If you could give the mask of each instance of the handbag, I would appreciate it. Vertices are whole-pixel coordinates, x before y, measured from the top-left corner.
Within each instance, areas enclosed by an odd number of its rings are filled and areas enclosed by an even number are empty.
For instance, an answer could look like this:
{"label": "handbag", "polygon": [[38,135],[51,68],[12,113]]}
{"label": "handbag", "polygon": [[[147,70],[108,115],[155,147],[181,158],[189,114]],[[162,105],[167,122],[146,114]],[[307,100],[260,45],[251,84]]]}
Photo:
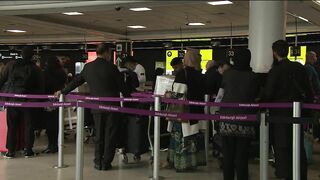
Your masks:
{"label": "handbag", "polygon": [[[189,105],[179,104],[168,104],[166,110],[170,112],[177,113],[189,113]],[[177,118],[171,118],[167,117],[166,120],[169,121],[176,121],[180,122],[187,121],[189,120],[185,120]],[[170,92],[171,94],[171,98],[177,97],[175,96],[177,95],[172,95],[176,93]],[[184,98],[180,98],[180,100],[185,100]]]}
{"label": "handbag", "polygon": [[[172,91],[168,93],[169,98],[183,100],[187,100],[187,86],[186,84],[178,83],[174,82],[172,86]],[[177,113],[188,113],[190,112],[189,107],[189,105],[183,104],[168,104],[166,110],[170,112]],[[177,118],[171,118],[167,117],[166,120],[169,121],[187,122],[190,120],[185,120]],[[187,73],[184,69],[186,81],[187,83]],[[175,85],[180,87],[176,88],[174,87]]]}

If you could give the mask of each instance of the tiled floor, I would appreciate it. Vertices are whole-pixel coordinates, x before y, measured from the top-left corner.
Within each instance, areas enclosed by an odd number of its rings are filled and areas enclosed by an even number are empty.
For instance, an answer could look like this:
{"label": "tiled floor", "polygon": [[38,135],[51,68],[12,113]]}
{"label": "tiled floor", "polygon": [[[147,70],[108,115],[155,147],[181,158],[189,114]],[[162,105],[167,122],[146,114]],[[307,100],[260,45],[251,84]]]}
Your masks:
{"label": "tiled floor", "polygon": [[[63,169],[56,169],[52,168],[57,162],[57,154],[53,155],[40,155],[34,158],[26,159],[22,157],[18,157],[10,160],[1,158],[0,161],[0,180],[75,180],[75,146],[74,139],[66,139],[65,158],[65,162],[70,167]],[[85,144],[85,157],[84,180],[140,180],[147,179],[151,174],[151,169],[148,154],[144,155],[142,161],[138,164],[131,163],[127,165],[122,165],[117,155],[113,163],[114,169],[110,171],[97,171],[93,169],[93,164],[92,160],[93,154],[93,146]],[[187,180],[222,180],[222,175],[218,167],[218,165],[215,159],[211,158],[208,167],[199,168],[198,172],[192,173],[182,173],[178,174],[172,170],[160,169],[160,175],[169,180],[180,180],[178,179]],[[320,168],[320,145],[316,145],[315,159],[315,163],[309,168],[309,180],[319,180]],[[251,180],[259,180],[259,170],[258,161],[253,161],[250,165],[250,174]],[[35,150],[39,151],[45,148],[45,141],[44,136],[37,140]],[[273,170],[270,166],[270,179],[275,179],[273,175]],[[165,153],[161,153],[163,160],[165,157]],[[130,155],[129,159],[132,163],[132,158]]]}

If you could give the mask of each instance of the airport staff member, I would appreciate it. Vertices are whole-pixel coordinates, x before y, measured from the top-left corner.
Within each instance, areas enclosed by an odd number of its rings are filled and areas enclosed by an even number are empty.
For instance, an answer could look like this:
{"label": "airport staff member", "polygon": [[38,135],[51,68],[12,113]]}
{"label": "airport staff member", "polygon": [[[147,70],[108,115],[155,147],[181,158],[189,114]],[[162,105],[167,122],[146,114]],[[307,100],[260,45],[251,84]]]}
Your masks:
{"label": "airport staff member", "polygon": [[[265,97],[267,102],[310,102],[312,99],[312,92],[305,67],[297,62],[292,62],[287,59],[289,46],[287,42],[283,40],[278,40],[272,44],[273,55],[276,63],[270,71],[268,75],[265,91]],[[281,123],[282,118],[278,118],[279,123],[271,123],[271,139],[275,152],[276,177],[288,180],[292,180],[292,161],[293,163],[292,154],[293,151],[292,146],[292,130],[293,125],[288,123]],[[303,132],[301,134],[300,158],[301,174],[301,180],[307,180],[307,162],[304,144]],[[285,118],[288,117],[292,117],[292,109],[270,109],[270,116],[281,117]]]}
{"label": "airport staff member", "polygon": [[138,86],[137,91],[144,91],[145,89],[146,78],[145,69],[142,65],[138,63],[136,59],[135,60],[132,56],[128,56],[125,61],[126,67],[127,67],[136,73],[138,77],[139,83],[139,88]]}
{"label": "airport staff member", "polygon": [[[92,96],[105,97],[119,97],[121,91],[125,97],[127,94],[125,88],[124,83],[121,78],[121,75],[116,65],[115,65],[110,61],[111,57],[111,52],[109,47],[105,44],[98,45],[96,50],[97,56],[96,60],[85,65],[84,68],[80,74],[62,90],[55,93],[57,97],[61,94],[67,94],[77,87],[87,82],[90,89],[90,93]],[[111,164],[113,160],[115,154],[115,150],[117,141],[117,134],[119,123],[118,113],[102,111],[98,110],[92,110],[94,121],[96,133],[95,142],[95,156],[94,161],[95,165],[94,168],[98,170],[108,170],[112,168]],[[103,104],[119,106],[120,104],[116,102],[104,102]]]}

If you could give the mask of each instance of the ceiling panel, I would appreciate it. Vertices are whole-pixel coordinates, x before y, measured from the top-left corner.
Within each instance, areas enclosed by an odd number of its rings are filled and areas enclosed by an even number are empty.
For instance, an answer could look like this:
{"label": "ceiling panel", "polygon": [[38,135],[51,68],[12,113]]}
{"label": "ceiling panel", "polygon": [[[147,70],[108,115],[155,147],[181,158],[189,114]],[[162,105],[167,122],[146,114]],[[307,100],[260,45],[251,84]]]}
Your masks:
{"label": "ceiling panel", "polygon": [[[249,10],[249,1],[234,1],[234,5],[216,6],[207,5],[206,1],[149,1],[145,2],[125,1],[82,1],[80,2],[62,1],[58,3],[55,1],[36,1],[41,4],[35,8],[35,2],[27,1],[23,2],[13,1],[8,1],[5,3],[0,1],[1,8],[5,10],[0,11],[0,43],[19,43],[25,36],[28,42],[31,38],[33,42],[45,41],[45,36],[48,35],[48,41],[54,41],[54,36],[58,36],[57,41],[84,41],[85,39],[96,40],[115,40],[128,38],[135,39],[143,39],[180,38],[180,27],[182,30],[182,36],[186,38],[199,37],[226,36],[230,35],[230,27],[232,22],[234,35],[246,35],[248,32]],[[298,18],[298,31],[319,31],[320,19],[320,6],[310,1],[288,1],[288,12],[304,17],[310,20],[313,24],[309,24]],[[68,10],[80,10],[85,14],[82,16],[68,16],[60,14]],[[152,11],[142,12],[133,12],[128,9],[131,7],[142,7],[142,5],[152,8]],[[288,14],[288,32],[294,32],[295,28],[294,23],[296,19]],[[27,30],[27,33],[19,34],[9,33],[2,31],[9,28],[13,28]],[[207,25],[196,27],[186,26],[186,22],[202,22]],[[144,25],[148,29],[127,29],[127,25]],[[23,8],[28,9],[25,11],[14,10],[14,3],[18,3],[17,8]],[[115,7],[120,7],[120,11],[116,11]],[[4,9],[8,6],[13,9]],[[62,4],[66,5],[65,9]],[[9,15],[1,15],[2,14],[11,14]],[[84,7],[85,4],[89,5]]]}

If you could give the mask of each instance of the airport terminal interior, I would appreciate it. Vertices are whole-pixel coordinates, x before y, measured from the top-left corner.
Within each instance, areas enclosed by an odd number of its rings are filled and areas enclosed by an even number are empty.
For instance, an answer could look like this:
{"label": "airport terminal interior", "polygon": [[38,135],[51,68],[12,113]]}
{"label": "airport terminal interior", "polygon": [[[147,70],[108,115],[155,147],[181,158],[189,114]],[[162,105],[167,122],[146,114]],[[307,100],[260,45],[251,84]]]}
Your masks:
{"label": "airport terminal interior", "polygon": [[[223,147],[226,143],[224,137],[216,128],[222,128],[219,119],[212,124],[210,117],[218,117],[216,107],[198,106],[200,117],[204,117],[204,128],[198,128],[195,134],[185,136],[183,117],[176,121],[167,115],[156,116],[147,111],[170,111],[170,98],[205,102],[204,94],[211,95],[205,100],[219,103],[220,85],[215,93],[203,92],[196,88],[187,89],[201,95],[201,99],[184,99],[172,92],[168,101],[157,103],[154,97],[168,98],[168,88],[174,89],[178,75],[173,63],[177,58],[185,64],[184,73],[186,83],[189,79],[187,63],[195,63],[184,58],[194,55],[201,58],[197,72],[204,77],[212,66],[216,66],[216,73],[223,78],[222,74],[230,71],[224,69],[225,65],[236,67],[239,51],[243,55],[249,51],[250,70],[262,77],[261,84],[265,82],[271,68],[274,68],[276,40],[286,40],[288,47],[288,54],[280,57],[299,65],[307,75],[308,65],[312,67],[316,80],[309,79],[316,100],[307,103],[320,103],[320,89],[320,51],[320,0],[274,1],[246,1],[242,0],[202,1],[176,1],[158,0],[124,1],[120,0],[106,1],[86,0],[64,1],[6,1],[0,0],[0,153],[0,180],[106,180],[141,180],[145,179],[192,180],[265,180],[269,179],[300,180],[320,180],[320,106],[314,105],[307,118],[303,109],[302,118],[312,119],[313,123],[303,122],[300,128],[291,129],[289,137],[294,139],[287,152],[291,158],[287,159],[277,156],[277,148],[272,143],[273,132],[271,123],[269,134],[263,128],[269,127],[256,123],[252,130],[256,132],[248,144],[248,176],[241,172],[235,172],[235,177],[227,178],[228,166],[224,164],[225,160]],[[21,91],[14,96],[8,96],[2,86],[6,85],[3,79],[10,69],[10,64],[25,60],[27,48],[31,48],[33,62],[44,75],[53,57],[62,68],[66,79],[62,87],[44,95],[54,95],[75,79],[81,77],[87,80],[82,70],[103,56],[106,47],[111,49],[106,53],[112,63],[131,72],[124,75],[126,81],[132,71],[139,82],[133,89],[127,106],[125,98],[121,99],[121,107],[117,110],[104,107],[108,112],[119,111],[117,118],[122,123],[115,140],[108,139],[118,145],[112,164],[99,164],[94,158],[97,153],[97,131],[94,124],[99,113],[91,113],[90,109],[77,108],[71,105],[57,108],[54,104],[59,98],[48,99],[51,105],[34,108],[33,125],[34,140],[33,151],[26,147],[28,134],[26,116],[21,116],[14,141],[15,153],[10,153],[8,130],[10,123],[8,114],[12,114],[12,109],[19,109],[19,112],[27,112],[22,108],[16,108],[12,101],[22,102],[48,102],[44,98],[30,100],[17,94],[28,94]],[[299,176],[304,172],[297,167],[305,165],[298,159],[300,149],[292,147],[304,147],[306,153],[308,179]],[[71,91],[74,97],[90,96],[90,85],[89,81]],[[48,138],[52,132],[48,126],[48,114],[56,123],[50,124],[60,130],[52,150]],[[289,176],[284,178],[278,170],[278,159],[290,161]],[[205,156],[204,164],[197,165],[200,156],[190,157],[178,151],[194,151]],[[88,99],[65,98],[76,106],[82,103],[97,101]],[[179,169],[185,160],[195,162],[191,169]],[[244,171],[236,157],[231,168]],[[172,121],[171,128],[180,128],[179,136],[168,131]],[[137,63],[144,68],[143,72],[131,68],[133,63]],[[98,65],[90,74],[100,76]],[[181,111],[196,122],[201,119]],[[174,158],[174,162],[169,161],[173,152],[180,155]],[[120,106],[120,100],[113,100],[113,105]],[[53,81],[60,76],[53,75],[48,79]],[[98,102],[98,108],[109,103]],[[196,80],[192,84],[200,84],[205,81]],[[240,102],[228,101],[234,103],[255,103],[250,101]],[[311,65],[309,59],[312,55],[315,60]],[[318,83],[319,89],[314,88],[314,80]],[[302,138],[294,135],[299,131]],[[243,154],[238,149],[239,159]],[[255,119],[262,120],[257,113]],[[102,54],[98,49],[102,44]],[[106,81],[119,77],[109,77]],[[196,137],[195,143],[190,137]],[[296,80],[292,83],[296,88]],[[289,110],[292,116],[292,106]],[[300,93],[299,85],[296,90]],[[191,121],[187,124],[192,127]],[[289,88],[283,91],[293,90]]]}

